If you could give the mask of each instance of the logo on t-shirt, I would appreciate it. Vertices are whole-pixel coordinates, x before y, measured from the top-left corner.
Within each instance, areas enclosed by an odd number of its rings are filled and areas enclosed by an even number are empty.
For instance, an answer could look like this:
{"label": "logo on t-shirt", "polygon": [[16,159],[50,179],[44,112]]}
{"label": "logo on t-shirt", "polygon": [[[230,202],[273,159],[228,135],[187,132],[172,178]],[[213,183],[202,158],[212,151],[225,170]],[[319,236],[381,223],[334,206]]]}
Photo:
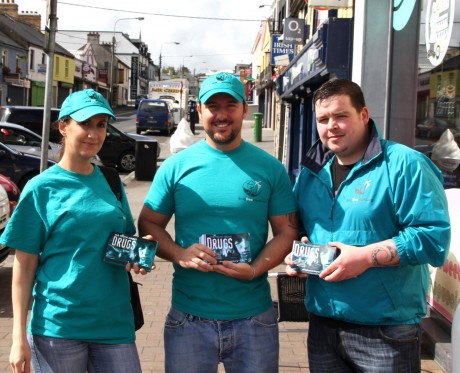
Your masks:
{"label": "logo on t-shirt", "polygon": [[246,195],[250,196],[251,197],[255,197],[259,195],[262,187],[261,182],[262,181],[248,180],[250,181],[246,181],[243,185],[243,189]]}

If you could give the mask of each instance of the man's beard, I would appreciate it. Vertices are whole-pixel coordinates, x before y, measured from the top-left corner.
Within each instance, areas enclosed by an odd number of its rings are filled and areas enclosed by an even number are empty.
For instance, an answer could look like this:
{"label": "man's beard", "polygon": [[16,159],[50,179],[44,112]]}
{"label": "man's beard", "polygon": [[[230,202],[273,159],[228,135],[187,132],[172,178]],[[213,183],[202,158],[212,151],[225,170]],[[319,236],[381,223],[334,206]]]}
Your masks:
{"label": "man's beard", "polygon": [[230,134],[226,139],[216,138],[216,134],[212,130],[212,125],[210,129],[205,130],[206,133],[211,140],[216,144],[222,145],[226,145],[232,143],[237,137],[239,133],[239,130],[233,129],[232,130]]}

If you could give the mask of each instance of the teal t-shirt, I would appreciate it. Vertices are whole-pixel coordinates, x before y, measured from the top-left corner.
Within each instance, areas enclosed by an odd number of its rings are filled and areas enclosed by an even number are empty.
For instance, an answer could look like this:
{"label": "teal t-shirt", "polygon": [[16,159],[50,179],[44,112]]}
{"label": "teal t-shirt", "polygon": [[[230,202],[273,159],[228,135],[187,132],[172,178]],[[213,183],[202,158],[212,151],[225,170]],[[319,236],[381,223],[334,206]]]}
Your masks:
{"label": "teal t-shirt", "polygon": [[129,284],[125,268],[103,262],[104,251],[110,232],[135,234],[135,227],[124,190],[121,203],[117,200],[100,169],[96,167],[91,175],[84,175],[66,171],[58,165],[54,165],[30,181],[23,190],[19,203],[1,238],[0,242],[13,248],[29,253],[40,255],[33,292],[34,298],[29,329],[32,334],[53,337],[111,344],[130,343],[135,340],[132,309],[130,303]]}
{"label": "teal t-shirt", "polygon": [[[271,155],[249,143],[243,142],[238,148],[228,152],[222,152],[211,147],[203,140],[167,159],[158,170],[144,204],[156,212],[167,215],[175,215],[175,241],[181,246],[186,248],[199,241],[199,235],[206,234],[250,233],[251,256],[254,260],[264,247],[268,237],[268,220],[270,216],[282,215],[296,211],[296,203],[293,196],[291,183],[283,165]],[[266,275],[251,281],[237,279],[211,272],[205,273],[175,265],[172,301],[173,307],[196,316],[221,320],[249,317],[265,311],[272,306],[270,288]]]}

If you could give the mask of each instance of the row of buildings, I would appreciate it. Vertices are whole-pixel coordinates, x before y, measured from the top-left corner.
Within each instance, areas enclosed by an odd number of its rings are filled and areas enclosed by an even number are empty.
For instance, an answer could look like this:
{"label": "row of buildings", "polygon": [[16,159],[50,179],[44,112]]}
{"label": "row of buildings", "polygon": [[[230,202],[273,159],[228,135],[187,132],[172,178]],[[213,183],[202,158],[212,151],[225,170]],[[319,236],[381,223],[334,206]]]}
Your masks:
{"label": "row of buildings", "polygon": [[[313,93],[321,84],[334,77],[351,79],[362,87],[370,113],[384,137],[409,146],[429,149],[449,129],[451,149],[460,145],[460,4],[454,0],[415,0],[393,1],[371,0],[273,0],[271,4],[271,16],[263,22],[253,44],[251,67],[252,100],[264,117],[264,126],[273,129],[275,137],[275,154],[282,161],[293,181],[299,173],[303,155],[318,140],[313,103]],[[460,277],[456,271],[460,268],[460,249],[458,241],[453,240],[445,267],[432,269],[432,282],[428,298],[429,316],[423,322],[425,343],[448,373],[451,368],[450,332],[454,313],[460,302]],[[441,168],[445,181],[445,188],[460,188],[460,166],[455,169]]]}
{"label": "row of buildings", "polygon": [[[134,39],[121,32],[68,31],[60,30],[54,48],[51,97],[51,105],[58,108],[71,91],[93,88],[102,93],[114,107],[126,105],[134,101],[138,94],[147,93],[149,80],[155,80],[158,76],[158,66],[154,65],[146,44],[140,38]],[[47,69],[47,36],[40,31],[41,15],[35,12],[19,12],[17,4],[12,0],[0,0],[0,48],[1,54],[0,105],[20,105],[43,106],[44,100]]]}

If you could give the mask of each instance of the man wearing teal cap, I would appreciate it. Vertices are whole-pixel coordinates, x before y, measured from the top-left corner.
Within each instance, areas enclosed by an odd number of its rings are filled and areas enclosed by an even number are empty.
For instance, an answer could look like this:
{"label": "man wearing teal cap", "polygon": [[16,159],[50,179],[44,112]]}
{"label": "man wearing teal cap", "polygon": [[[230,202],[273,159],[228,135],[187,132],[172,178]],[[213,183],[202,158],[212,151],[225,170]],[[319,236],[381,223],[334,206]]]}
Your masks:
{"label": "man wearing teal cap", "polygon": [[[174,266],[172,305],[165,324],[165,372],[179,372],[216,373],[220,362],[224,364],[226,372],[278,372],[279,347],[277,318],[273,308],[267,271],[281,262],[297,237],[296,205],[293,199],[291,183],[283,165],[271,155],[242,139],[241,128],[248,111],[244,86],[239,79],[229,73],[220,73],[207,78],[201,85],[198,110],[206,135],[205,139],[167,159],[157,171],[139,218],[140,235],[151,234],[159,243],[157,255],[172,262]],[[244,233],[250,235],[247,248],[250,252],[251,261],[236,263],[228,260],[218,265],[212,248],[199,243],[199,237],[204,234],[237,238]],[[164,229],[174,213],[175,217],[175,240]],[[267,242],[269,221],[274,237]]]}

